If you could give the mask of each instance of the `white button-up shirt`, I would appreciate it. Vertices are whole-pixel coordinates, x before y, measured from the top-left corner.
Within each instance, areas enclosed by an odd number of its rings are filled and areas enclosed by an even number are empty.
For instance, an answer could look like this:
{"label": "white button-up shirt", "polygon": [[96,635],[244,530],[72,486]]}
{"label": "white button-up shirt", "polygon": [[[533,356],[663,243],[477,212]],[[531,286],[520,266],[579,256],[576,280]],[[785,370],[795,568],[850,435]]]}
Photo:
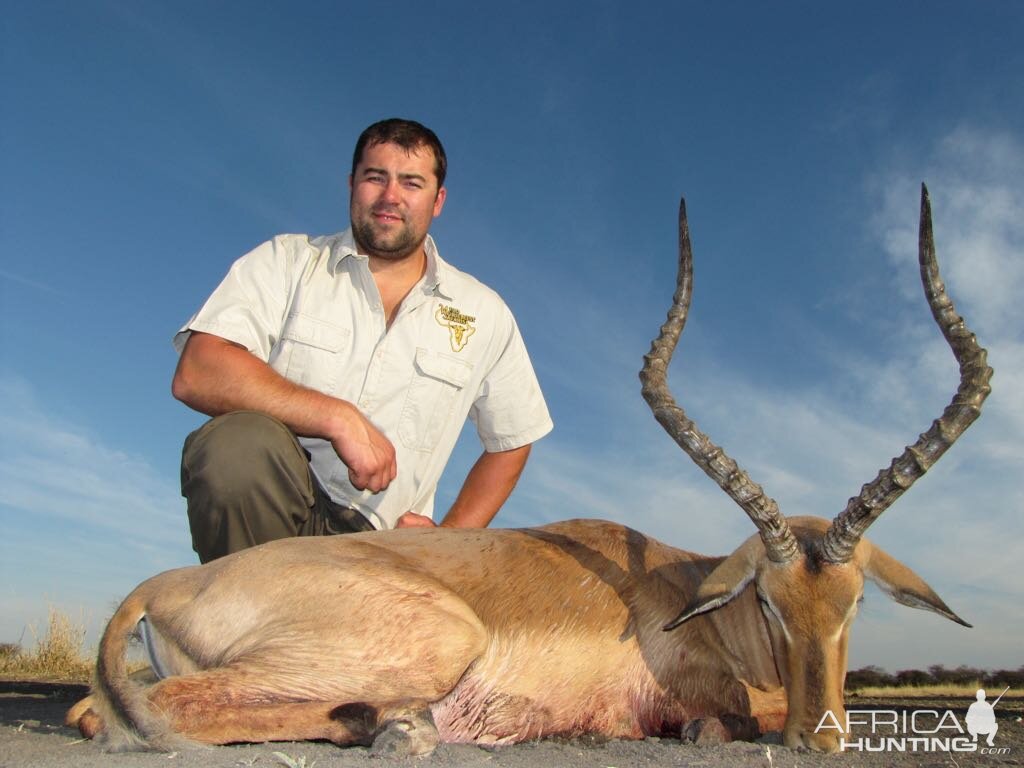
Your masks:
{"label": "white button-up shirt", "polygon": [[485,451],[504,451],[530,444],[550,431],[553,425],[522,339],[510,310],[494,291],[443,261],[430,237],[426,240],[427,271],[401,304],[389,329],[367,257],[358,254],[350,231],[328,236],[280,235],[240,258],[205,304],[173,338],[179,354],[192,330],[214,334],[243,346],[289,380],[351,402],[394,443],[399,474],[384,493],[357,491],[349,482],[348,471],[325,439],[301,438],[318,481],[336,502],[358,509],[378,528],[390,528],[406,510],[432,517],[434,492],[467,415],[473,420]]}

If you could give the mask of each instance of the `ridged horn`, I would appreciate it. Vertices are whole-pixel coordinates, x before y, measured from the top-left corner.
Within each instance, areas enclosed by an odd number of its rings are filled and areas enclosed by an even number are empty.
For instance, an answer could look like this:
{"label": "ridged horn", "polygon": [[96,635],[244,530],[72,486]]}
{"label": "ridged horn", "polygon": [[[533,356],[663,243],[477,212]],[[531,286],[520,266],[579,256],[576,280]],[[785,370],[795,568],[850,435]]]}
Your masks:
{"label": "ridged horn", "polygon": [[657,420],[673,439],[705,473],[711,477],[746,513],[757,527],[770,559],[774,562],[787,562],[797,556],[800,547],[787,522],[780,512],[777,505],[722,449],[711,442],[676,402],[667,386],[667,369],[686,321],[692,293],[692,252],[684,199],[680,200],[679,212],[679,262],[676,289],[668,316],[644,361],[640,374],[643,396]]}
{"label": "ridged horn", "polygon": [[983,403],[991,390],[989,382],[994,371],[987,365],[987,354],[956,312],[939,273],[935,251],[930,200],[926,186],[922,184],[919,238],[919,258],[922,283],[933,316],[952,350],[960,369],[960,384],[956,394],[939,419],[886,468],[882,469],[873,481],[863,486],[859,495],[850,499],[845,510],[836,517],[823,539],[823,557],[830,563],[844,563],[849,561],[857,544],[868,527],[901,495],[928,470],[978,417]]}

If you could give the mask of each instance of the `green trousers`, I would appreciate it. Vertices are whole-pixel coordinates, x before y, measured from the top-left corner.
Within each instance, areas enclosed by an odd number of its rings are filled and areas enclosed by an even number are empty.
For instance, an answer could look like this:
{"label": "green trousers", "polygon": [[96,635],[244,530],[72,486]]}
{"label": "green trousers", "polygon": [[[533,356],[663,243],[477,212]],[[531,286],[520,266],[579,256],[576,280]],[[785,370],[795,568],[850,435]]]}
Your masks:
{"label": "green trousers", "polygon": [[374,529],[369,521],[361,514],[331,500],[311,471],[308,456],[293,433],[280,421],[259,412],[239,411],[216,417],[188,436],[184,445],[181,468],[181,489],[186,501],[194,549],[203,563],[230,553],[279,538],[347,533]]}

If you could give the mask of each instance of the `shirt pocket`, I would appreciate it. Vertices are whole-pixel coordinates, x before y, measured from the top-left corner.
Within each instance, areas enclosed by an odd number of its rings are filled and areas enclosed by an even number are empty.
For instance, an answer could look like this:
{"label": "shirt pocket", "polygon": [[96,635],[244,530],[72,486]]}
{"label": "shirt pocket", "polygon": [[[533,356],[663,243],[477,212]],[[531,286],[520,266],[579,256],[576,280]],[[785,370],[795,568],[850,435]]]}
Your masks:
{"label": "shirt pocket", "polygon": [[351,330],[308,314],[294,313],[287,318],[281,337],[281,352],[274,364],[274,368],[288,379],[298,384],[329,393],[335,388],[342,365],[340,355],[349,348],[351,340]]}
{"label": "shirt pocket", "polygon": [[399,421],[398,432],[403,445],[413,450],[429,452],[435,448],[446,429],[451,428],[457,435],[463,424],[452,424],[456,404],[459,396],[471,377],[473,370],[472,364],[463,360],[425,348],[417,348],[414,360],[414,369]]}

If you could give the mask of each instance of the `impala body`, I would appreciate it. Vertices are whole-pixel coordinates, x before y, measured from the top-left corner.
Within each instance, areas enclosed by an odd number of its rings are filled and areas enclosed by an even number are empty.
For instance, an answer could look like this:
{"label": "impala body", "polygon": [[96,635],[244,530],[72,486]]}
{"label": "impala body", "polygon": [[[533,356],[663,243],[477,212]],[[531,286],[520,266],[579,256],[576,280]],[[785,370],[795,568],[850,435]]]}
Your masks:
{"label": "impala body", "polygon": [[[841,723],[848,637],[866,579],[874,580],[895,600],[963,623],[917,575],[862,537],[867,526],[926,470],[978,416],[991,376],[983,351],[952,310],[935,266],[927,193],[922,194],[921,265],[928,304],[961,365],[961,387],[941,418],[832,519],[783,517],[772,500],[690,421],[668,393],[665,373],[689,307],[692,261],[684,208],[680,216],[680,268],[674,304],[641,372],[644,396],[667,433],[745,510],[759,531],[726,558],[682,552],[618,524],[580,519],[524,530],[415,529],[275,541],[203,565],[166,572],[143,583],[123,601],[101,640],[93,695],[72,708],[68,720],[113,747],[136,744],[175,749],[183,743],[326,739],[342,744],[372,744],[376,752],[423,754],[441,741],[508,743],[550,735],[598,734],[609,737],[692,734],[709,725],[729,738],[747,738],[782,727],[785,744],[834,752],[842,733],[814,730],[828,710]],[[129,676],[124,653],[130,638],[141,634],[153,671]]]}

